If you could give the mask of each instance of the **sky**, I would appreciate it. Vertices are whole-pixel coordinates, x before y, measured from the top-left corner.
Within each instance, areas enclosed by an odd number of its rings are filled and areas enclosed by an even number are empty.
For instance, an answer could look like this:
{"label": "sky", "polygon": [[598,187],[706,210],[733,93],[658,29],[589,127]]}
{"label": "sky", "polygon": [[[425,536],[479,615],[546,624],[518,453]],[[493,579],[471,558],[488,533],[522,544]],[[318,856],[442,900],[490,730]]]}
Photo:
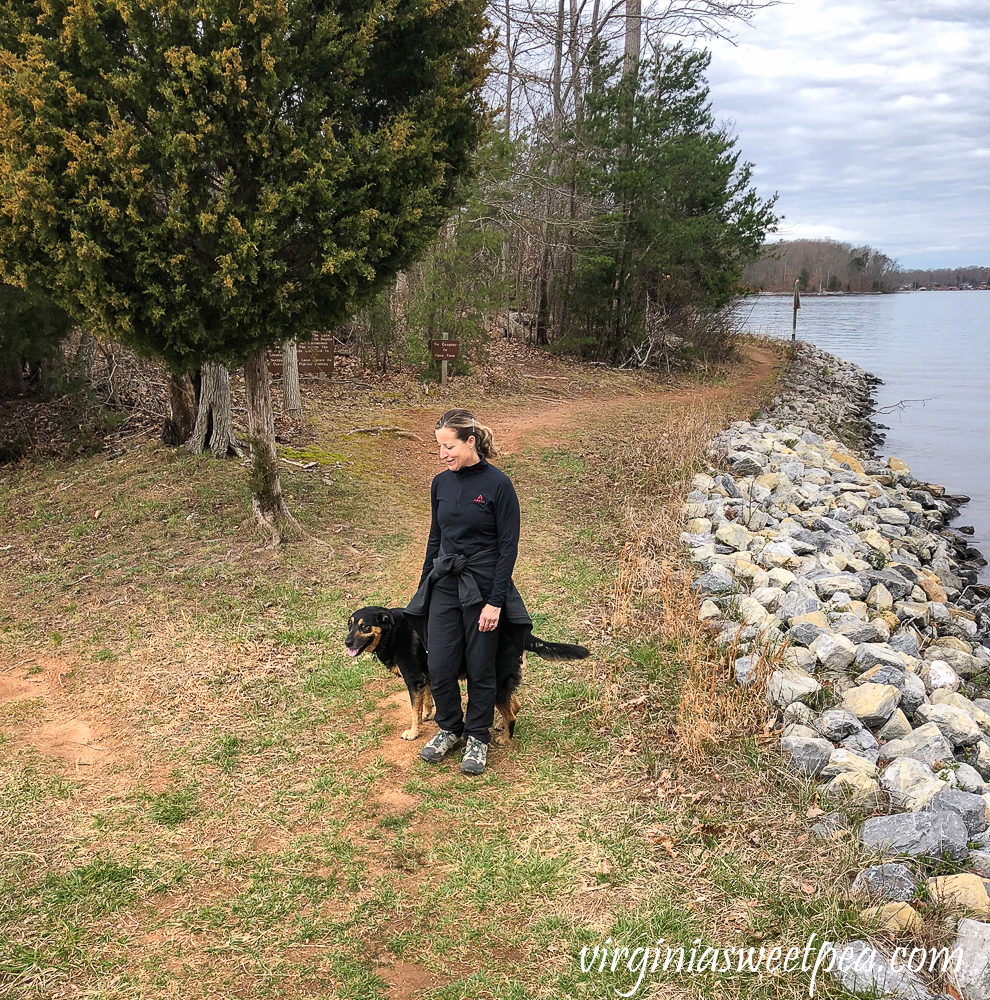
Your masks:
{"label": "sky", "polygon": [[990,264],[990,0],[795,0],[758,12],[750,23],[735,28],[735,45],[718,40],[706,44],[713,56],[708,72],[714,113],[736,134],[742,158],[755,164],[754,182],[763,197],[778,191],[777,212],[784,216],[778,239],[829,238],[879,249],[908,269]]}

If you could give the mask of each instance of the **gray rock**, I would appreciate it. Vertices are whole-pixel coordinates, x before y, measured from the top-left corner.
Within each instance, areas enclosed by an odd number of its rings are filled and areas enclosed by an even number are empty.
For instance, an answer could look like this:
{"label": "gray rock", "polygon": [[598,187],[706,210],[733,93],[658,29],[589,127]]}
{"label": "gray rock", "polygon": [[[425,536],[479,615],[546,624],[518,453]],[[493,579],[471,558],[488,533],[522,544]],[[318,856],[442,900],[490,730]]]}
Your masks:
{"label": "gray rock", "polygon": [[864,821],[861,831],[861,839],[866,846],[889,855],[902,855],[940,860],[945,856],[956,862],[965,861],[968,854],[968,834],[962,819],[953,812],[919,812],[876,817],[871,817]]}
{"label": "gray rock", "polygon": [[865,594],[878,585],[883,585],[895,600],[900,600],[908,597],[913,587],[913,582],[908,581],[898,573],[891,569],[882,570],[866,570],[857,574],[863,584]]}
{"label": "gray rock", "polygon": [[742,495],[737,486],[732,476],[724,474],[715,478],[716,484],[722,488],[728,497],[736,499],[742,499]]}
{"label": "gray rock", "polygon": [[904,677],[907,667],[898,667],[884,663],[870,668],[859,675],[856,679],[857,684],[867,683],[886,684],[892,685],[901,690],[904,685]]}
{"label": "gray rock", "polygon": [[839,741],[842,747],[865,756],[875,763],[880,759],[880,745],[871,732],[864,728]]}
{"label": "gray rock", "polygon": [[853,644],[885,642],[889,635],[889,627],[881,619],[866,621],[860,620],[851,615],[843,615],[839,617],[846,620],[835,622],[833,626],[835,631],[849,639]]}
{"label": "gray rock", "polygon": [[983,795],[987,789],[984,780],[978,771],[974,767],[964,762],[960,762],[956,770],[956,774],[958,786],[961,790],[978,795]]}
{"label": "gray rock", "polygon": [[900,688],[902,696],[900,707],[909,717],[913,717],[921,705],[929,702],[924,682],[919,676],[909,671],[905,671],[903,684]]}
{"label": "gray rock", "polygon": [[868,867],[861,871],[854,880],[850,890],[853,895],[864,895],[873,903],[881,903],[893,901],[910,901],[914,898],[917,888],[915,879],[909,867],[901,863],[892,862]]}
{"label": "gray rock", "polygon": [[814,673],[818,666],[816,658],[808,649],[798,646],[791,646],[784,651],[781,660],[781,665],[798,668],[808,673]]}
{"label": "gray rock", "polygon": [[816,839],[826,841],[833,841],[844,839],[851,831],[848,819],[842,811],[833,811],[812,826],[811,832]]}
{"label": "gray rock", "polygon": [[785,725],[798,725],[808,728],[808,733],[804,734],[816,739],[819,734],[811,727],[815,719],[815,712],[809,707],[800,702],[795,702],[785,708],[783,714],[783,721]]}
{"label": "gray rock", "polygon": [[967,862],[967,866],[976,874],[985,879],[990,879],[990,850],[971,850]]}
{"label": "gray rock", "polygon": [[693,582],[692,586],[703,593],[722,593],[734,591],[737,586],[730,572],[723,566],[716,564],[707,572]]}
{"label": "gray rock", "polygon": [[905,665],[899,654],[889,648],[888,644],[874,643],[862,643],[856,646],[855,662],[862,672],[877,665],[886,665],[899,669],[903,669]]}
{"label": "gray rock", "polygon": [[784,633],[785,637],[793,644],[804,647],[810,647],[813,642],[821,636],[828,634],[825,630],[809,622],[800,622],[791,627]]}
{"label": "gray rock", "polygon": [[837,948],[830,974],[849,993],[867,997],[892,998],[899,1000],[931,1000],[931,996],[919,978],[905,967],[894,969],[869,942],[861,940]]}
{"label": "gray rock", "polygon": [[990,781],[990,746],[986,741],[982,740],[960,753],[960,759],[971,766],[982,776],[985,781]]}
{"label": "gray rock", "polygon": [[958,924],[954,946],[957,950],[958,959],[954,971],[955,982],[965,1000],[985,1000],[990,994],[990,923],[964,918]]}
{"label": "gray rock", "polygon": [[834,748],[829,742],[823,739],[812,739],[799,737],[786,737],[781,740],[781,750],[791,767],[800,773],[813,777],[821,773],[828,763]]}
{"label": "gray rock", "polygon": [[733,474],[739,477],[761,476],[764,471],[764,466],[762,456],[746,452],[738,452],[728,455],[728,461],[730,462]]}
{"label": "gray rock", "polygon": [[750,687],[754,683],[756,679],[759,656],[747,655],[735,659],[734,666],[735,675],[737,684],[742,687]]}
{"label": "gray rock", "polygon": [[838,708],[825,711],[814,721],[813,726],[824,738],[833,742],[837,742],[863,729],[863,724],[854,713],[846,709]]}
{"label": "gray rock", "polygon": [[892,634],[887,644],[896,651],[905,653],[916,658],[920,658],[920,651],[918,639],[916,633],[909,628],[903,628]]}
{"label": "gray rock", "polygon": [[987,830],[986,811],[986,803],[982,796],[955,789],[946,788],[933,797],[924,807],[924,811],[941,812],[951,812],[959,815],[965,825],[969,836],[977,835]]}
{"label": "gray rock", "polygon": [[798,590],[788,592],[779,610],[780,616],[787,620],[800,615],[810,614],[820,610],[822,606],[821,600],[803,591]]}
{"label": "gray rock", "polygon": [[881,758],[891,761],[899,757],[909,757],[933,767],[937,763],[954,761],[953,748],[935,724],[926,724],[915,730],[910,736],[887,743],[881,748]]}

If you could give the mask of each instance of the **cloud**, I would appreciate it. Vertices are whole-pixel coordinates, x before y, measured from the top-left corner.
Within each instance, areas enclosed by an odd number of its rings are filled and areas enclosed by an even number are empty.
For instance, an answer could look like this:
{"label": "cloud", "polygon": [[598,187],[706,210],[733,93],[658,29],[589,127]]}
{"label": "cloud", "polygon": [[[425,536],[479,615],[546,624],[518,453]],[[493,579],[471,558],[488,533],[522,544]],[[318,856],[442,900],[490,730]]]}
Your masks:
{"label": "cloud", "polygon": [[784,231],[869,243],[910,266],[990,262],[990,200],[987,196],[987,163],[990,129],[987,50],[990,46],[990,4],[965,0],[922,0],[907,7],[899,0],[804,0],[763,10],[737,35],[737,45],[713,41],[709,77],[715,111],[738,137],[742,157],[755,163],[754,177],[763,194],[780,193],[778,208],[786,217]]}

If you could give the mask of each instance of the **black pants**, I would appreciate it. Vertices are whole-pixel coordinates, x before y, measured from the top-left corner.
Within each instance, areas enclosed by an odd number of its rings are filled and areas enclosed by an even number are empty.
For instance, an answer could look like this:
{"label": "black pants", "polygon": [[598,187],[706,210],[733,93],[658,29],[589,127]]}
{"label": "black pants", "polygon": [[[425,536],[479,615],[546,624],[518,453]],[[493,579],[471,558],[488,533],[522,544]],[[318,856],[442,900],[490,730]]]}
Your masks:
{"label": "black pants", "polygon": [[[463,608],[458,599],[456,578],[449,577],[437,582],[433,589],[430,602],[427,639],[430,680],[435,706],[435,719],[440,729],[475,738],[485,744],[489,743],[494,716],[496,693],[495,658],[500,628],[485,632],[479,630],[478,623],[483,604]],[[466,667],[468,700],[466,716],[462,714],[458,676]]]}

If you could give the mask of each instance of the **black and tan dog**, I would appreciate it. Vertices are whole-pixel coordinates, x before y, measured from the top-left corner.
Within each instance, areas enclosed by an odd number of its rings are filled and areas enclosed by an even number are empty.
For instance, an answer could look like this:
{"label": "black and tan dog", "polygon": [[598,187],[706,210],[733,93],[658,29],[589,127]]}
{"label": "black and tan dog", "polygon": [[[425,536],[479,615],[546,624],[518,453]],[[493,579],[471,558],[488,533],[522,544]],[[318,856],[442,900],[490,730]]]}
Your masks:
{"label": "black and tan dog", "polygon": [[[410,617],[401,609],[370,606],[354,612],[349,619],[345,650],[348,655],[357,656],[364,652],[372,653],[397,676],[401,676],[408,689],[411,707],[411,725],[401,736],[408,741],[418,738],[422,722],[432,717],[433,707],[426,648]],[[569,660],[586,658],[590,652],[582,646],[547,642],[532,635],[531,626],[506,622],[500,625],[499,647],[496,656],[496,707],[504,723],[503,735],[495,741],[503,744],[513,737],[516,718],[521,704],[516,693],[521,681],[525,652],[532,652],[543,658],[553,660]]]}

